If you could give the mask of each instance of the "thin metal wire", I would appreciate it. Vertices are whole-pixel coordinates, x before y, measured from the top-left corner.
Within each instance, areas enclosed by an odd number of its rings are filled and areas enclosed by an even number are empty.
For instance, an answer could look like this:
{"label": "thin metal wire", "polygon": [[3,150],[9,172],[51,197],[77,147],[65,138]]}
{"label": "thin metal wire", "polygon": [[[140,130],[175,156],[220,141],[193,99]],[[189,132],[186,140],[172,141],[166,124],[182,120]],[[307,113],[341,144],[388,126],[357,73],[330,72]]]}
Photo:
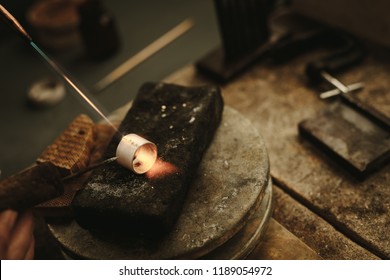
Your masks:
{"label": "thin metal wire", "polygon": [[74,178],[79,176],[85,173],[101,166],[105,164],[107,164],[116,161],[117,157],[112,157],[90,166],[78,172],[67,176],[62,179],[63,181],[67,181]]}
{"label": "thin metal wire", "polygon": [[32,40],[30,44],[37,52],[51,67],[54,71],[58,74],[77,92],[91,108],[95,111],[112,127],[117,131],[117,129],[112,123],[102,112],[75,83],[65,74],[64,70],[47,55],[46,55],[44,51],[37,46]]}
{"label": "thin metal wire", "polygon": [[107,75],[97,83],[94,88],[96,92],[101,91],[110,85],[115,81],[124,75],[129,71],[166,46],[185,33],[192,28],[194,24],[194,19],[188,18],[173,28],[150,44],[119,66],[117,68]]}

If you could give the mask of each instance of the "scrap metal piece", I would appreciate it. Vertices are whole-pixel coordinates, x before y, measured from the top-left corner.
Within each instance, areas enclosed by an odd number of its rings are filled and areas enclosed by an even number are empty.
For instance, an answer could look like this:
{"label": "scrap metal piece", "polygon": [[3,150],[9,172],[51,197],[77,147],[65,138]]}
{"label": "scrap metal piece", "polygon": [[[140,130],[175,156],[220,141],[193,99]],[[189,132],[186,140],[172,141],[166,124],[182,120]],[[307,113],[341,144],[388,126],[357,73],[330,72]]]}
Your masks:
{"label": "scrap metal piece", "polygon": [[328,154],[334,158],[346,168],[360,179],[364,178],[374,171],[378,169],[390,160],[390,131],[385,129],[361,113],[346,105],[341,102],[337,102],[322,112],[316,117],[302,121],[298,126],[300,135],[309,140]]}
{"label": "scrap metal piece", "polygon": [[331,75],[325,71],[321,71],[320,73],[321,77],[329,83],[336,87],[341,93],[347,93],[349,88],[340,81],[336,78]]}
{"label": "scrap metal piece", "polygon": [[[319,95],[321,99],[326,99],[335,96],[340,95],[342,92],[337,88],[335,89],[334,89],[320,93],[320,95]],[[359,82],[357,83],[356,83],[346,86],[347,88],[347,92],[350,92],[357,91],[363,88],[364,87],[364,83]]]}

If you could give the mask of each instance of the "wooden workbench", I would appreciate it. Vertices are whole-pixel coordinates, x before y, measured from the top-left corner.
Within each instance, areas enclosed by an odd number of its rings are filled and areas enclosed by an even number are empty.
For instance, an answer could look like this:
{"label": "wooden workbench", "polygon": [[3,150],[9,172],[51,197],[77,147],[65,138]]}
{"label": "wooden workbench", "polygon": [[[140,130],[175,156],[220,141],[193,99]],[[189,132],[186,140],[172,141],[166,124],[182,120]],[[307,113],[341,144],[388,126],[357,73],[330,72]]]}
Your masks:
{"label": "wooden workbench", "polygon": [[[310,54],[294,60],[287,64],[276,66],[260,62],[238,78],[223,87],[223,96],[226,104],[236,109],[249,119],[264,137],[271,163],[271,173],[274,183],[275,209],[268,231],[263,241],[248,258],[255,259],[260,258],[271,259],[367,259],[390,258],[390,168],[389,164],[363,181],[358,181],[310,143],[299,137],[297,125],[301,120],[311,117],[334,101],[323,102],[317,97],[315,89],[308,87],[304,74],[304,64],[319,54]],[[390,59],[380,52],[367,58],[363,64],[338,77],[347,84],[359,81],[367,83],[365,89],[359,93],[359,97],[389,117],[390,113],[390,66]],[[168,77],[166,82],[192,86],[214,82],[199,74],[193,66],[189,66]]]}
{"label": "wooden workbench", "polygon": [[[271,173],[273,181],[274,211],[266,233],[262,240],[247,259],[390,259],[390,168],[389,164],[363,181],[359,181],[307,141],[299,137],[297,125],[301,120],[315,116],[318,111],[327,107],[332,101],[323,102],[317,97],[315,89],[308,87],[303,72],[305,63],[313,58],[316,54],[311,54],[282,65],[276,66],[264,63],[259,63],[229,84],[222,86],[224,100],[227,105],[235,109],[252,122],[253,126],[263,135],[271,163]],[[341,80],[348,84],[359,81],[367,83],[365,89],[358,93],[359,98],[364,100],[387,116],[390,117],[390,82],[388,78],[390,74],[390,58],[380,53],[370,57],[360,66],[340,76]],[[165,79],[166,82],[191,86],[215,83],[198,73],[192,65],[182,69]],[[40,256],[44,258],[58,258],[58,254],[48,256]]]}

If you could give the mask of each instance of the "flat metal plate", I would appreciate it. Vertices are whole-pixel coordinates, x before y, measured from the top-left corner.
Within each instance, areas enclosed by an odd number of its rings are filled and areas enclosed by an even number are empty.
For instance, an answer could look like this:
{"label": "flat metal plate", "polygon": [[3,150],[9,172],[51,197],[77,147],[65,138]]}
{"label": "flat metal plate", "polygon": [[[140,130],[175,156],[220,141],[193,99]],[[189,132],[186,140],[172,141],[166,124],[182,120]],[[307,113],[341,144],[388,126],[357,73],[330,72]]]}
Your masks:
{"label": "flat metal plate", "polygon": [[345,104],[337,102],[313,118],[305,120],[299,124],[299,130],[300,134],[308,139],[332,156],[347,169],[354,173],[358,178],[363,178],[378,169],[390,159],[390,131],[387,131],[357,111]]}
{"label": "flat metal plate", "polygon": [[[250,122],[239,113],[231,108],[226,106],[223,114],[223,118],[212,144],[206,153],[199,168],[197,177],[190,189],[181,215],[172,231],[163,239],[154,243],[145,239],[126,236],[116,233],[100,235],[83,229],[74,220],[58,224],[49,224],[51,231],[63,247],[67,254],[75,258],[98,259],[167,259],[180,258],[191,259],[203,257],[228,241],[240,231],[261,207],[266,189],[270,184],[270,175],[268,155],[262,138]],[[262,228],[266,228],[270,210],[270,205],[264,213],[264,220],[260,220],[250,239],[255,235],[259,238]],[[233,255],[244,255],[244,251]],[[248,249],[250,244],[247,239]]]}

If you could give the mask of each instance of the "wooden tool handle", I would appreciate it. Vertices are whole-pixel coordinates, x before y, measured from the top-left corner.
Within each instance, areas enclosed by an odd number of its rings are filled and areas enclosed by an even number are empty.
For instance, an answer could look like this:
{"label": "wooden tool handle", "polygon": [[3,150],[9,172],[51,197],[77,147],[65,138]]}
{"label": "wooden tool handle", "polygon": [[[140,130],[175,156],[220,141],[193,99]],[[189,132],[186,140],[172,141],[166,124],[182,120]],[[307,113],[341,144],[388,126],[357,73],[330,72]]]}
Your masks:
{"label": "wooden tool handle", "polygon": [[44,201],[51,199],[60,195],[63,193],[64,189],[61,179],[56,167],[50,163],[43,163],[30,168],[20,173],[11,176],[1,181],[0,182],[0,211],[7,209],[22,210],[30,208]]}

